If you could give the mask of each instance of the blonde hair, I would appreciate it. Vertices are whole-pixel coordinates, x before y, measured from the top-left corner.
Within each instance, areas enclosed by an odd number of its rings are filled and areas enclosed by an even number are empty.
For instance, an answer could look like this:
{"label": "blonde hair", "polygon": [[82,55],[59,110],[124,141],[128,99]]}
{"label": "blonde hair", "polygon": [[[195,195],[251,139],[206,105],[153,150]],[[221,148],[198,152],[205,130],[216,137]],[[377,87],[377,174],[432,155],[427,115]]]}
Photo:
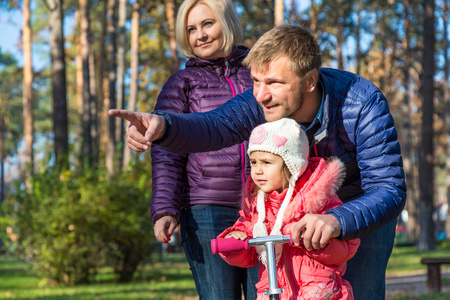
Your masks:
{"label": "blonde hair", "polygon": [[282,171],[284,176],[283,177],[283,185],[282,189],[284,189],[289,186],[289,180],[291,176],[291,174],[288,167],[287,167],[286,163],[283,163]]}
{"label": "blonde hair", "polygon": [[180,50],[183,55],[188,58],[195,58],[196,56],[189,43],[188,34],[186,26],[188,13],[194,6],[202,4],[207,5],[212,11],[221,27],[224,39],[222,50],[223,48],[226,56],[230,54],[233,47],[238,45],[241,41],[243,34],[243,32],[239,17],[231,0],[185,0],[181,5],[177,14],[176,27],[176,40]]}
{"label": "blonde hair", "polygon": [[266,69],[272,60],[282,56],[289,58],[291,70],[297,74],[302,79],[307,73],[316,68],[318,72],[322,62],[320,47],[310,32],[298,26],[292,25],[281,25],[275,27],[261,36],[252,48],[242,63],[247,67],[259,71]]}

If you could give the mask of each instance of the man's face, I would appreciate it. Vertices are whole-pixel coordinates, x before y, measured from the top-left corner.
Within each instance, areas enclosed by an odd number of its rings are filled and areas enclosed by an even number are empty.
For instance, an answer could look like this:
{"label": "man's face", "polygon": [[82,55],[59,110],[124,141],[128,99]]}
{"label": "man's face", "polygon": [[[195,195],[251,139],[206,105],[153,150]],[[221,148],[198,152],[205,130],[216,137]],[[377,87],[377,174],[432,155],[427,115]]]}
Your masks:
{"label": "man's face", "polygon": [[251,75],[254,82],[254,88],[253,93],[257,101],[263,109],[266,121],[270,122],[278,120],[284,117],[289,117],[299,122],[303,121],[301,118],[301,108],[304,103],[302,85],[302,81],[297,74],[293,72],[289,66],[289,60],[285,55],[275,59],[263,70],[251,70]]}

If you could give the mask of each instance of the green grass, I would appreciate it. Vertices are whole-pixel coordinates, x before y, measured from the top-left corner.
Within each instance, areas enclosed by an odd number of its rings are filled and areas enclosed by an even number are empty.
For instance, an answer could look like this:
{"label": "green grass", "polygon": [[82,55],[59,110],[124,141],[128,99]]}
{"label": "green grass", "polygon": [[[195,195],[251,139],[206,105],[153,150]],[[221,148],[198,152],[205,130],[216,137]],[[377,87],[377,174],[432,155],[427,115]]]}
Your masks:
{"label": "green grass", "polygon": [[[388,263],[387,272],[387,276],[398,276],[417,273],[426,273],[427,268],[426,265],[421,264],[421,258],[450,257],[450,242],[439,243],[436,249],[432,251],[418,252],[416,246],[398,246],[394,247],[393,252]],[[400,295],[389,298],[389,300],[445,300],[450,299],[450,292],[442,292],[438,294],[405,295]],[[442,278],[442,286],[449,285],[450,279]],[[450,265],[443,265],[441,269],[449,269]]]}
{"label": "green grass", "polygon": [[[427,257],[425,258],[444,257],[450,257],[450,243],[440,243],[435,250],[431,251],[427,251],[419,253],[416,246],[398,246],[394,247],[392,254],[388,263],[387,271],[387,275],[393,275],[405,273],[422,272],[426,272],[426,265],[421,264],[421,259]],[[443,264],[443,268],[450,268],[450,265],[444,266]]]}
{"label": "green grass", "polygon": [[26,263],[10,257],[0,256],[0,299],[37,299],[48,300],[65,299],[82,300],[123,299],[154,299],[169,300],[196,299],[196,294],[195,285],[188,265],[184,258],[183,254],[169,254],[166,258],[164,262],[157,262],[147,265],[137,273],[133,282],[120,284],[113,281],[113,275],[109,269],[102,269],[95,283],[88,285],[80,285],[72,287],[47,287],[43,286],[42,281],[31,273],[31,266]]}
{"label": "green grass", "polygon": [[[134,282],[121,284],[114,282],[114,276],[110,269],[104,267],[98,275],[95,282],[89,285],[81,285],[73,287],[48,287],[37,277],[32,274],[30,265],[14,258],[0,255],[0,299],[23,299],[56,300],[68,299],[72,300],[135,299],[188,300],[197,299],[195,287],[188,265],[183,253],[167,254],[165,261],[158,262],[159,256],[154,257],[155,263],[147,264],[135,274]],[[426,266],[419,263],[422,257],[450,257],[450,243],[446,244],[442,244],[434,251],[418,253],[415,246],[395,247],[388,265],[387,272],[388,276],[396,276],[409,273],[426,272]],[[401,296],[390,297],[390,300],[439,300],[450,299],[450,293]],[[443,285],[450,285],[450,279],[443,279]],[[450,269],[450,265],[443,267]]]}

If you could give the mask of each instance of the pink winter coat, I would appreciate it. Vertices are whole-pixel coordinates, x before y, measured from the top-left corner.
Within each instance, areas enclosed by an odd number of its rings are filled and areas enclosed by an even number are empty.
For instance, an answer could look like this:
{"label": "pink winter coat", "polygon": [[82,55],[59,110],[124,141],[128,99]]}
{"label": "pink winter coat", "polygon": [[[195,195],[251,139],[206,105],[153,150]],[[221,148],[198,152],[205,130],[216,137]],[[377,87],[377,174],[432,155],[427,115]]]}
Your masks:
{"label": "pink winter coat", "polygon": [[[349,240],[341,240],[334,238],[329,241],[327,246],[319,250],[308,251],[302,246],[291,246],[285,243],[281,247],[281,255],[276,264],[278,287],[284,289],[284,293],[280,295],[280,299],[353,299],[353,293],[350,284],[342,278],[346,269],[346,262],[355,254],[360,243],[359,239]],[[291,202],[286,209],[281,230],[283,235],[289,235],[291,225],[299,220],[307,213],[323,214],[327,210],[343,204],[335,193],[340,186],[344,177],[343,165],[337,158],[326,161],[321,158],[314,157],[309,159],[308,168],[297,181],[294,193]],[[236,223],[217,237],[222,238],[230,232],[236,230],[245,232],[248,238],[252,238],[253,226],[257,223],[258,215],[256,207],[256,196],[249,193],[249,197],[246,197],[240,212],[240,217]],[[221,254],[222,258],[232,265],[243,267],[255,266],[260,261],[254,246],[247,250],[231,252]],[[265,225],[270,233],[275,222],[280,205],[286,193],[287,189],[282,193],[271,192],[265,202],[266,216]],[[256,284],[258,291],[258,299],[270,299],[263,292],[269,288],[268,273],[265,265],[261,262],[259,270],[260,281]],[[247,191],[251,191],[254,184],[250,177],[246,184]]]}

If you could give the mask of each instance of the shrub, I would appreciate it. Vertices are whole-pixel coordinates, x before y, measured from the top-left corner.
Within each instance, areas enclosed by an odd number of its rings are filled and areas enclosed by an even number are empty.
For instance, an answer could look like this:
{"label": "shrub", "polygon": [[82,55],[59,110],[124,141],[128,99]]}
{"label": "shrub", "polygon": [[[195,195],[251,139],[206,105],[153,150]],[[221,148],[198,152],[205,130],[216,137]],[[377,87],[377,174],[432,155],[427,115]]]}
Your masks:
{"label": "shrub", "polygon": [[99,267],[108,264],[112,266],[117,276],[117,280],[123,282],[131,280],[136,269],[151,252],[154,242],[149,211],[151,188],[150,172],[146,173],[145,169],[133,172],[127,172],[111,178],[102,170],[89,169],[82,172],[70,171],[59,173],[48,170],[32,176],[33,190],[29,192],[24,191],[17,186],[16,191],[7,201],[6,215],[12,222],[9,231],[19,238],[13,239],[9,233],[9,249],[15,249],[11,244],[16,244],[16,253],[32,262],[35,272],[48,281],[70,285],[91,282],[96,274]]}

